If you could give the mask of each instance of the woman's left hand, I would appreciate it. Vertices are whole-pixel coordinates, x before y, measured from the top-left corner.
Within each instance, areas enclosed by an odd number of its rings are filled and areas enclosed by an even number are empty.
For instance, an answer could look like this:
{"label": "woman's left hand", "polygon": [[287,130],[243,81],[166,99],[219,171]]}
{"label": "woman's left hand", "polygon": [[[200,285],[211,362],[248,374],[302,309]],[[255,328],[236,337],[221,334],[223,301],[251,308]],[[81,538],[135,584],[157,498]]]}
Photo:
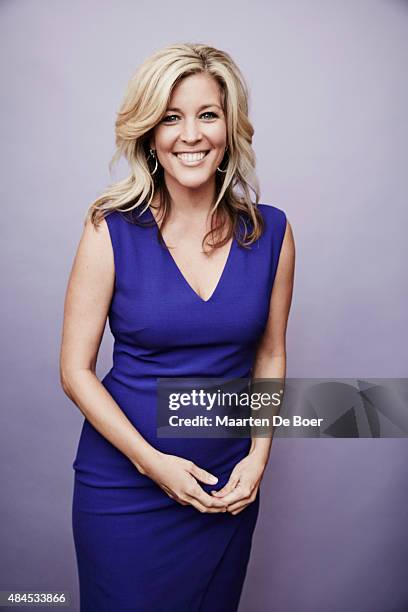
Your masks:
{"label": "woman's left hand", "polygon": [[234,515],[239,513],[255,500],[262,477],[266,466],[266,462],[254,453],[250,453],[234,466],[228,481],[224,487],[218,491],[211,491],[212,495],[222,499],[227,505],[227,511]]}

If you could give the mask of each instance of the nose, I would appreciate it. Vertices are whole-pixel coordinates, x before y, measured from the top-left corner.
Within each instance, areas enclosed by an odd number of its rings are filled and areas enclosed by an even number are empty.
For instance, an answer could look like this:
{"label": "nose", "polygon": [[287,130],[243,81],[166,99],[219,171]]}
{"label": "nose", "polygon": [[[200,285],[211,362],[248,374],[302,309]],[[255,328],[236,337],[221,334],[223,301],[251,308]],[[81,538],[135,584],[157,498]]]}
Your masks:
{"label": "nose", "polygon": [[199,124],[194,118],[190,118],[185,120],[183,124],[180,136],[182,141],[188,144],[192,144],[202,139],[201,129]]}

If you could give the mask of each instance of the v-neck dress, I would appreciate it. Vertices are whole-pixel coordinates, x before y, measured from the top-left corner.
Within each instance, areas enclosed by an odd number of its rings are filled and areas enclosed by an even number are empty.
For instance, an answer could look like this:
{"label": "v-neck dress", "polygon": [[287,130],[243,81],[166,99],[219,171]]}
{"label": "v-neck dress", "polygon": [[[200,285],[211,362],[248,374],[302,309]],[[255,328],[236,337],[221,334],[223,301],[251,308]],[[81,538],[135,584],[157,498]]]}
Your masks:
{"label": "v-neck dress", "polygon": [[[250,438],[162,438],[157,436],[157,379],[177,377],[192,378],[250,378],[257,346],[267,323],[273,285],[286,226],[286,214],[275,206],[258,204],[266,225],[263,234],[249,249],[242,248],[234,237],[225,266],[213,294],[205,302],[191,287],[168,250],[157,241],[158,226],[149,207],[138,219],[151,224],[144,227],[132,222],[127,213],[113,211],[106,218],[114,255],[115,283],[108,318],[114,342],[112,367],[101,382],[143,437],[161,452],[186,458],[218,477],[216,485],[200,483],[204,491],[219,490],[226,484],[234,466],[248,454],[251,442]],[[202,513],[190,505],[183,505],[169,497],[153,480],[139,472],[131,461],[84,419],[73,468],[74,476],[72,523],[79,578],[81,612],[232,612],[237,610],[249,559],[253,534],[259,511],[260,495],[240,513]]]}

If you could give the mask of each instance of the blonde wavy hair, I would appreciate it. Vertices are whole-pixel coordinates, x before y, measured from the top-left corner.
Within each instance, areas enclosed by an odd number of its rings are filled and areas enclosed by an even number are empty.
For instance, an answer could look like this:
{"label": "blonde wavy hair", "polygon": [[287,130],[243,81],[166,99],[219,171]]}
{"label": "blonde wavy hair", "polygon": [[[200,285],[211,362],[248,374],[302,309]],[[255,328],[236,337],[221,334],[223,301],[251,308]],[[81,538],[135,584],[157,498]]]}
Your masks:
{"label": "blonde wavy hair", "polygon": [[[159,240],[164,244],[161,232],[167,220],[171,206],[171,199],[165,183],[163,169],[160,165],[152,176],[149,141],[154,129],[164,117],[174,87],[185,77],[199,73],[209,74],[215,79],[220,88],[223,109],[227,122],[228,162],[225,173],[216,172],[216,200],[211,211],[211,230],[203,237],[203,247],[208,236],[228,226],[225,238],[211,244],[212,248],[222,247],[234,235],[241,246],[248,247],[260,237],[264,228],[263,218],[258,208],[259,198],[259,185],[255,170],[255,154],[252,147],[253,128],[248,116],[248,89],[241,72],[228,53],[203,44],[177,43],[157,51],[141,65],[129,83],[115,123],[116,145],[115,153],[109,165],[110,171],[123,155],[130,166],[130,175],[112,185],[88,207],[85,223],[89,218],[96,227],[107,214],[115,210],[133,214],[138,209],[142,209],[140,215],[149,207],[156,193],[159,197],[162,220],[158,234]],[[250,190],[254,193],[254,201],[251,200]],[[222,222],[214,227],[214,221]],[[243,232],[242,237],[239,232],[241,225]]]}

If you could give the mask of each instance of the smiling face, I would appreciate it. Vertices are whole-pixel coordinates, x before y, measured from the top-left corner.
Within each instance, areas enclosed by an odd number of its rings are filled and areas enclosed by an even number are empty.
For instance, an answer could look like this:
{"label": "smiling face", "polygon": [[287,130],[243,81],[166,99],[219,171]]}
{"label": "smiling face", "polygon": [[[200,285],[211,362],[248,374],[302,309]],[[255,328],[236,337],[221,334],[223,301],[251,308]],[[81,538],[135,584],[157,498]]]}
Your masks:
{"label": "smiling face", "polygon": [[168,187],[195,189],[202,188],[215,180],[216,169],[222,162],[227,144],[226,120],[222,108],[221,90],[215,79],[207,74],[201,73],[187,76],[174,88],[164,117],[154,130],[150,145],[164,169],[165,179]]}

